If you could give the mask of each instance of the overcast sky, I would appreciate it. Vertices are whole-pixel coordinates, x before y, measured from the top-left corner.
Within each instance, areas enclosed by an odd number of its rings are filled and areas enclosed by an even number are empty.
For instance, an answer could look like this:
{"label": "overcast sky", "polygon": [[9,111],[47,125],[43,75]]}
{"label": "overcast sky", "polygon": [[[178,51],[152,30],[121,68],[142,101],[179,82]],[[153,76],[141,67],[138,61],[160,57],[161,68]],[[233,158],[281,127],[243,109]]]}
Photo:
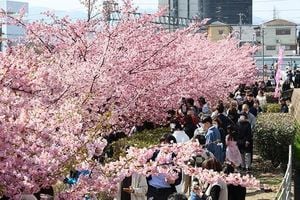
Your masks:
{"label": "overcast sky", "polygon": [[[276,13],[276,17],[289,20],[300,24],[300,0],[253,0],[253,7],[254,23],[263,22],[273,19],[273,10],[275,7]],[[79,2],[79,0],[16,0],[19,1],[24,1],[29,3],[29,10],[30,8],[29,18],[37,18],[38,13],[41,8],[47,8],[70,13],[71,16],[77,16],[75,15],[82,16],[84,11],[83,6]],[[143,11],[147,10],[151,12],[157,9],[158,0],[134,0],[137,6]]]}

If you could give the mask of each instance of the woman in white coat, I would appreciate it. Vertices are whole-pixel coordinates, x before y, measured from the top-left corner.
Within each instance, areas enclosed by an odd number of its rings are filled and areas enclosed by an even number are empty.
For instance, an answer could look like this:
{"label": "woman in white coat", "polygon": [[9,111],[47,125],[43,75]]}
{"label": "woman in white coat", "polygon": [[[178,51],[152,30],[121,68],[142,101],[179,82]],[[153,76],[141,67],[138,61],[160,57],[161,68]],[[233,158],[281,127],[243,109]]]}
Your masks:
{"label": "woman in white coat", "polygon": [[131,184],[129,182],[129,186],[127,187],[126,183],[124,188],[124,183],[125,179],[119,184],[118,189],[118,193],[116,198],[114,199],[117,200],[122,200],[126,198],[126,200],[128,199],[121,194],[123,193],[128,194],[128,197],[130,194],[130,200],[147,200],[146,195],[148,188],[147,182],[145,177],[141,175],[134,173],[133,175],[132,173],[131,180],[129,177],[129,181],[131,181]]}

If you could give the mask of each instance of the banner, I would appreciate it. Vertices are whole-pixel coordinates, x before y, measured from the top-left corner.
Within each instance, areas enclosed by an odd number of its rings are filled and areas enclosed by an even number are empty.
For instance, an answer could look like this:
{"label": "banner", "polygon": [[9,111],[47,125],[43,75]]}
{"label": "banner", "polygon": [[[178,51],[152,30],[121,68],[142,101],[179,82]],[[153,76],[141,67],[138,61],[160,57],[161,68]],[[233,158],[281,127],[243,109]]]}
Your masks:
{"label": "banner", "polygon": [[281,89],[280,90],[281,84],[280,86],[280,81],[282,77],[281,71],[283,63],[284,51],[284,47],[281,47],[280,45],[279,49],[278,62],[276,68],[275,66],[276,73],[275,78],[276,86],[275,90],[274,97],[278,98],[280,97],[280,93]]}

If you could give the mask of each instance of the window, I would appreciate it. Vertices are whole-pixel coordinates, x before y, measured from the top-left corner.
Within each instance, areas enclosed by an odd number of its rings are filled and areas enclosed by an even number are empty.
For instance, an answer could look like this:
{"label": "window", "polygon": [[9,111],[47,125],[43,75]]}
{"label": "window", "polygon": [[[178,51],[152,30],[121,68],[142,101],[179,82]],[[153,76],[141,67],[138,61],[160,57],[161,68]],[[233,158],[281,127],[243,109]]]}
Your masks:
{"label": "window", "polygon": [[256,37],[260,37],[261,36],[261,32],[260,31],[256,31],[256,33],[255,31]]}
{"label": "window", "polygon": [[285,45],[285,50],[296,50],[297,49],[297,45]]}
{"label": "window", "polygon": [[220,36],[221,35],[224,33],[224,30],[218,30]]}
{"label": "window", "polygon": [[266,46],[266,50],[276,50],[276,46],[272,46],[274,45],[270,46]]}
{"label": "window", "polygon": [[280,29],[276,29],[276,35],[290,35],[291,33],[291,29],[287,28],[278,28]]}

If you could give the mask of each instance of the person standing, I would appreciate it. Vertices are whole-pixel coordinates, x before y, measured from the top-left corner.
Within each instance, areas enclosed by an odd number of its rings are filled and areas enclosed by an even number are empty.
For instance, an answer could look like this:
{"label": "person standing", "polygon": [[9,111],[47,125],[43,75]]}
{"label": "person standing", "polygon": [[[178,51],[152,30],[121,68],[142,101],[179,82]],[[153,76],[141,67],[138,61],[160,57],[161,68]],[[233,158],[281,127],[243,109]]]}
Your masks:
{"label": "person standing", "polygon": [[281,113],[288,113],[289,111],[289,109],[285,99],[281,98],[280,101],[281,107],[281,111],[280,109]]}
{"label": "person standing", "polygon": [[241,114],[245,114],[247,115],[247,119],[251,126],[251,129],[254,129],[256,122],[256,118],[249,110],[249,106],[246,104],[245,103],[242,107],[242,111]]}
{"label": "person standing", "polygon": [[241,164],[242,168],[248,171],[251,170],[251,162],[252,158],[253,146],[252,131],[250,122],[248,120],[248,116],[246,113],[242,113],[244,114],[241,114],[238,124],[238,129],[237,140],[238,148],[241,154],[242,158],[242,162]]}
{"label": "person standing", "polygon": [[293,70],[296,71],[298,66],[297,65],[296,61],[294,59],[293,64]]}
{"label": "person standing", "polygon": [[258,94],[256,98],[259,102],[259,104],[262,108],[263,107],[267,104],[266,98],[266,95],[265,95],[263,90],[259,90]]}
{"label": "person standing", "polygon": [[230,124],[227,128],[228,135],[226,137],[226,147],[227,145],[226,152],[226,161],[230,162],[233,166],[238,167],[242,164],[242,158],[239,150],[237,145],[236,138],[237,132],[236,134],[235,128],[231,125]]}
{"label": "person standing", "polygon": [[147,200],[146,195],[148,187],[146,179],[144,176],[134,173],[129,177],[125,177],[125,178],[121,183],[119,186],[118,194],[115,200]]}
{"label": "person standing", "polygon": [[[184,143],[190,140],[189,136],[186,134],[182,127],[179,123],[176,123],[175,128],[175,130],[172,135],[175,137],[177,143]],[[181,183],[176,186],[176,190],[179,191],[183,191],[184,193],[184,189],[181,188],[185,188],[186,183],[188,176],[186,174],[182,173],[182,179]]]}
{"label": "person standing", "polygon": [[183,128],[180,123],[177,122],[175,125],[174,131],[172,135],[175,137],[177,143],[182,143],[186,142],[190,140],[189,136],[187,135],[183,129]]}
{"label": "person standing", "polygon": [[300,69],[297,69],[295,73],[295,79],[294,84],[295,82],[294,88],[300,88]]}
{"label": "person standing", "polygon": [[[241,186],[241,185],[228,184],[227,186],[228,192],[228,200],[245,200],[246,198],[246,188]],[[223,172],[228,175],[232,173],[234,173],[235,170],[233,166],[228,164],[223,168]]]}
{"label": "person standing", "polygon": [[[202,197],[203,199],[218,200],[228,200],[228,191],[226,182],[223,179],[219,178],[209,185]],[[209,159],[204,161],[202,165],[203,170],[204,169],[213,170],[217,172],[221,172],[222,170],[222,166],[215,158],[211,158]]]}
{"label": "person standing", "polygon": [[210,108],[204,97],[199,97],[198,101],[199,105],[199,111],[201,114],[202,112],[204,116],[208,116],[212,113],[211,112]]}
{"label": "person standing", "polygon": [[192,111],[188,111],[188,113],[184,118],[184,131],[188,136],[191,139],[194,135],[194,133],[197,128],[197,124],[198,124],[196,120],[195,121],[194,112]]}
{"label": "person standing", "polygon": [[205,138],[206,138],[206,144],[207,150],[211,152],[219,162],[223,163],[224,159],[223,144],[222,146],[221,140],[221,136],[219,131],[212,123],[212,118],[210,117],[205,117],[202,122],[205,130],[207,131]]}
{"label": "person standing", "polygon": [[227,111],[227,115],[230,120],[235,124],[237,123],[239,118],[238,109],[238,105],[237,101],[234,100],[230,102],[230,105],[228,110]]}
{"label": "person standing", "polygon": [[246,99],[243,103],[243,104],[247,104],[248,106],[249,112],[252,113],[256,118],[257,114],[257,111],[254,107],[254,96],[251,92],[247,94]]}

